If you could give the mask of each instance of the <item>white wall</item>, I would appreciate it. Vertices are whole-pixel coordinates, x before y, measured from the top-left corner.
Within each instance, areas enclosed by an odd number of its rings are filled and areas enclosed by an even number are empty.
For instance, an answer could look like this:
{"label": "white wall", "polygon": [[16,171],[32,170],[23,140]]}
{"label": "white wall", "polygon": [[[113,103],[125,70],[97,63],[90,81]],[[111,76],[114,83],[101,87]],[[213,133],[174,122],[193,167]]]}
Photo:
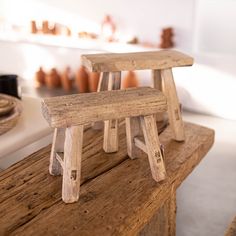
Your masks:
{"label": "white wall", "polygon": [[192,32],[194,5],[195,0],[150,0],[146,1],[142,0],[0,0],[0,18],[6,16],[11,18],[18,22],[23,21],[28,21],[33,18],[50,19],[71,24],[71,23],[76,24],[81,27],[85,24],[89,31],[91,29],[100,30],[100,24],[105,14],[111,14],[117,23],[118,29],[120,35],[134,35],[138,36],[140,40],[145,41],[159,42],[160,32],[161,27],[172,26],[175,28],[176,36],[175,40],[178,47],[187,49],[191,49],[192,43]]}
{"label": "white wall", "polygon": [[236,54],[236,0],[197,0],[196,10],[195,27],[196,27],[195,34],[195,52],[230,54]]}

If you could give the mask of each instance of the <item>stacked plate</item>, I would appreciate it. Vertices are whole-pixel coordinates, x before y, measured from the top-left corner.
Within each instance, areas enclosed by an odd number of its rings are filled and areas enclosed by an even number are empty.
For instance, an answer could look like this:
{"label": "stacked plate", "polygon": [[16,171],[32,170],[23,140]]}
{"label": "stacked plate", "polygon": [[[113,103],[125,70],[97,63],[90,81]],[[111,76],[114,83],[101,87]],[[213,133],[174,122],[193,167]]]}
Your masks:
{"label": "stacked plate", "polygon": [[6,132],[11,129],[16,125],[19,118],[23,110],[22,105],[20,100],[15,98],[16,97],[9,96],[4,94],[0,94],[0,135]]}

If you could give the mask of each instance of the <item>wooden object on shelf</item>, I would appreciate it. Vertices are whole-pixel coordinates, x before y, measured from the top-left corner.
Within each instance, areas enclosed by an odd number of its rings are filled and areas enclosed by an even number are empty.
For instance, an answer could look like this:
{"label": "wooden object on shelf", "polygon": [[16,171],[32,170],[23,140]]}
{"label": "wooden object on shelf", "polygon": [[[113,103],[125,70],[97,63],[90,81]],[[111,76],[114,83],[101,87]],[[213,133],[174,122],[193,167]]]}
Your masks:
{"label": "wooden object on shelf", "polygon": [[92,92],[97,92],[98,88],[99,81],[100,75],[100,73],[94,72],[90,72],[89,75],[89,91]]}
{"label": "wooden object on shelf", "polygon": [[235,236],[236,234],[236,216],[228,227],[226,231],[224,236]]}
{"label": "wooden object on shelf", "polygon": [[39,66],[39,70],[35,73],[35,79],[36,83],[40,86],[45,84],[46,82],[46,74],[41,66],[40,68]]}
{"label": "wooden object on shelf", "polygon": [[[113,132],[107,132],[108,127],[106,121],[104,128],[104,139],[103,148],[105,152],[109,153],[118,151],[118,119],[125,118],[128,124],[127,131],[127,140],[130,148],[140,148],[134,141],[134,138],[145,147],[141,149],[147,153],[152,173],[153,179],[158,182],[166,178],[166,173],[157,130],[154,114],[167,110],[167,105],[165,96],[160,92],[152,88],[142,88],[112,91],[106,91],[98,93],[72,95],[59,97],[49,98],[44,99],[42,106],[43,115],[52,128],[56,128],[54,137],[50,162],[50,173],[56,175],[60,173],[58,166],[60,164],[63,171],[63,177],[62,198],[64,202],[69,203],[77,201],[79,197],[81,166],[83,135],[84,125],[94,122],[112,120],[116,122],[114,127],[110,127]],[[58,140],[57,142],[58,129],[61,130],[65,127],[64,147],[63,156],[55,150],[58,149]],[[138,133],[134,129],[132,121],[133,117],[137,117],[137,121],[140,125],[135,128],[141,127],[139,133],[143,132],[144,136],[144,142],[132,132]],[[133,153],[128,151],[130,158],[134,159]],[[61,140],[61,133],[58,138]],[[115,145],[116,149],[112,149]]]}
{"label": "wooden object on shelf", "polygon": [[51,33],[49,27],[49,22],[46,20],[42,22],[42,30],[43,34],[50,34]]}
{"label": "wooden object on shelf", "polygon": [[71,91],[73,82],[73,75],[70,67],[68,66],[61,75],[61,82],[63,89],[67,92]]}
{"label": "wooden object on shelf", "polygon": [[62,178],[48,175],[49,158],[51,146],[46,147],[0,173],[0,235],[17,235],[21,236],[30,235],[106,235],[123,236],[130,235],[151,236],[155,235],[170,236],[175,236],[176,198],[176,190],[184,180],[195,168],[207,153],[214,142],[214,130],[185,122],[186,141],[181,143],[172,141],[170,126],[160,134],[160,142],[166,147],[165,160],[168,179],[158,184],[151,178],[150,168],[145,158],[139,158],[132,162],[127,156],[125,128],[122,124],[119,129],[120,145],[119,152],[112,154],[107,154],[103,152],[101,145],[103,132],[89,129],[84,132],[84,142],[83,165],[81,177],[81,194],[79,203],[68,205],[62,204],[60,195]]}
{"label": "wooden object on shelf", "polygon": [[46,86],[49,88],[57,88],[61,86],[61,79],[59,74],[57,70],[55,69],[57,68],[52,68],[50,72],[48,74],[47,73],[45,78],[46,84]]}
{"label": "wooden object on shelf", "polygon": [[78,89],[80,93],[85,93],[89,92],[89,84],[88,79],[89,77],[88,72],[87,72],[85,67],[83,66],[81,66],[77,72],[76,75],[75,80],[77,89]]}
{"label": "wooden object on shelf", "polygon": [[17,123],[20,117],[23,110],[23,108],[20,100],[8,95],[2,94],[0,94],[0,101],[1,99],[1,98],[7,100],[12,101],[12,102],[14,105],[14,107],[11,106],[11,110],[6,114],[2,116],[0,116],[0,135],[5,133],[14,127]]}
{"label": "wooden object on shelf", "polygon": [[[172,69],[173,67],[186,66],[191,66],[193,63],[193,58],[187,55],[177,51],[171,50],[163,50],[159,51],[146,52],[126,53],[116,53],[94,54],[81,55],[82,63],[88,70],[92,72],[115,73],[121,73],[121,71],[126,71],[151,69],[153,73],[152,77],[154,88],[161,89],[167,98],[168,102],[168,117],[170,121],[174,135],[173,136],[176,141],[184,141],[184,130],[183,123],[176,90],[174,80],[173,81]],[[162,114],[157,120],[159,121],[163,120],[164,115]],[[111,149],[116,149],[115,144]],[[115,84],[114,78],[111,83]],[[112,132],[111,127],[109,132],[113,133]],[[104,84],[102,80],[100,84]],[[113,126],[109,123],[109,127]],[[112,86],[109,88],[113,88],[113,84]],[[103,80],[103,77],[100,78]]]}
{"label": "wooden object on shelf", "polygon": [[129,71],[123,79],[122,82],[122,88],[127,88],[138,87],[138,80],[137,76],[134,71]]}

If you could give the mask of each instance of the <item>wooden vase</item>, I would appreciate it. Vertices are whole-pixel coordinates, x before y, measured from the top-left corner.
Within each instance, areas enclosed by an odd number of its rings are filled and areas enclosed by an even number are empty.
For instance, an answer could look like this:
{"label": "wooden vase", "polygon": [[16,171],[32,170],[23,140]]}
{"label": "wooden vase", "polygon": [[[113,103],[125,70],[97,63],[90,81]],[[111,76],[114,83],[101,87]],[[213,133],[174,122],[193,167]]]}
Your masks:
{"label": "wooden vase", "polygon": [[122,84],[122,88],[123,88],[126,89],[124,88],[138,87],[139,83],[138,84],[138,79],[135,72],[131,71],[130,70],[124,78]]}
{"label": "wooden vase", "polygon": [[56,69],[54,68],[52,68],[50,72],[47,74],[46,79],[46,84],[48,88],[56,88],[61,86],[61,79]]}
{"label": "wooden vase", "polygon": [[66,67],[65,71],[62,73],[61,78],[61,82],[63,89],[67,92],[69,92],[72,88],[73,77],[72,72],[70,67]]}
{"label": "wooden vase", "polygon": [[40,86],[45,84],[46,74],[43,70],[43,69],[41,66],[39,69],[35,74],[35,80],[37,84],[38,85]]}
{"label": "wooden vase", "polygon": [[80,91],[78,92],[84,93],[89,92],[89,85],[88,80],[89,76],[85,68],[86,67],[81,66],[78,71],[77,71],[75,80],[77,89]]}
{"label": "wooden vase", "polygon": [[89,75],[89,91],[92,92],[97,92],[98,85],[100,76],[100,73],[95,72],[91,72]]}

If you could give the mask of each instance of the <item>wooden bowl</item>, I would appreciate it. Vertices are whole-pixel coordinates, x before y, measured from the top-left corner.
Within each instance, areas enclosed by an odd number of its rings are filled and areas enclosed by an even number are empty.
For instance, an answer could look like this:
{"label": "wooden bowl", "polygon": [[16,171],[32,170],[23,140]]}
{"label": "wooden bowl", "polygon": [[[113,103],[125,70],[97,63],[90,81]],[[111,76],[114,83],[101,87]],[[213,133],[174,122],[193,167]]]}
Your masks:
{"label": "wooden bowl", "polygon": [[0,116],[0,135],[8,131],[14,127],[17,123],[20,116],[22,112],[23,108],[20,100],[14,97],[8,95],[2,94],[0,94],[0,98],[6,99],[10,101],[14,104],[14,106],[10,111],[9,113]]}

